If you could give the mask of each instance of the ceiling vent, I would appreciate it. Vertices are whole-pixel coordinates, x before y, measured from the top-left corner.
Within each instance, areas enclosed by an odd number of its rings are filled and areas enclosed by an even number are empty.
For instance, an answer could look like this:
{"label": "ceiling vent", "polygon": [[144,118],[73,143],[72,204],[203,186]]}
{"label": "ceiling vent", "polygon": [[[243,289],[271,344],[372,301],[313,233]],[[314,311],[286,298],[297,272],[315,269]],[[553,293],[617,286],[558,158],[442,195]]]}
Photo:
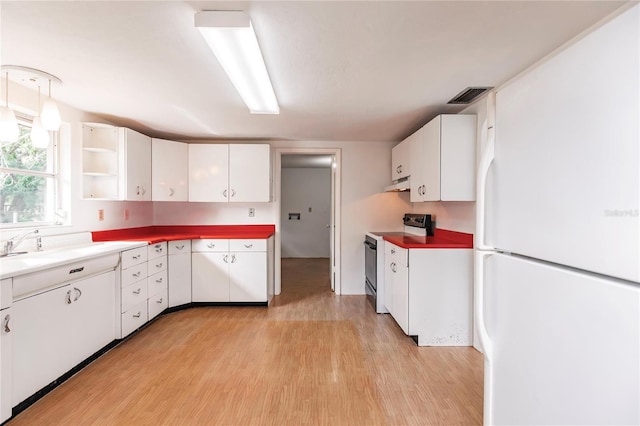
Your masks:
{"label": "ceiling vent", "polygon": [[467,87],[448,102],[448,104],[469,104],[485,93],[494,87]]}

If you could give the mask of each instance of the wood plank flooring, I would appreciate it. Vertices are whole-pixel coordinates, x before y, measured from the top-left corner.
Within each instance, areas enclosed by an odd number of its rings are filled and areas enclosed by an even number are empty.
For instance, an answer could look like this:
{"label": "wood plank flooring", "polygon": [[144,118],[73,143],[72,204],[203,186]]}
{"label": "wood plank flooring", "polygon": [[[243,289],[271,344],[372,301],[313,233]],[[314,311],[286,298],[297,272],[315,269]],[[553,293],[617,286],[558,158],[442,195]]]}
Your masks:
{"label": "wood plank flooring", "polygon": [[314,425],[425,425],[482,424],[483,387],[482,355],[472,348],[420,348],[402,332],[389,315],[376,315],[364,296],[336,296],[329,290],[328,259],[283,259],[283,290],[270,307],[202,307],[166,314],[94,362],[11,421],[9,425]]}

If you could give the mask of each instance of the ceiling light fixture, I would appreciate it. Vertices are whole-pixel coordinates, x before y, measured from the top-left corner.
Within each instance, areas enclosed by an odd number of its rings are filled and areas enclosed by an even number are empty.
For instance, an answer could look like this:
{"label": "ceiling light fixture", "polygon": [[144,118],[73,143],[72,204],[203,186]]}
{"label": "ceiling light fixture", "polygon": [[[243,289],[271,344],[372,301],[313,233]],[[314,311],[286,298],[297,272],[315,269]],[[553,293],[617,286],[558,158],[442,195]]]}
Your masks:
{"label": "ceiling light fixture", "polygon": [[[31,142],[33,147],[43,149],[47,148],[49,143],[49,133],[42,123],[39,115],[33,119],[30,136]],[[38,110],[40,110],[41,96],[40,90],[40,86],[38,86]]]}
{"label": "ceiling light fixture", "polygon": [[19,136],[19,129],[15,114],[13,110],[9,108],[8,97],[8,71],[5,74],[5,106],[0,108],[0,140],[2,143],[11,142],[15,142]]}
{"label": "ceiling light fixture", "polygon": [[276,98],[251,21],[248,15],[240,11],[203,11],[195,14],[195,24],[218,59],[223,68],[250,111],[255,114],[279,114],[279,107]]}

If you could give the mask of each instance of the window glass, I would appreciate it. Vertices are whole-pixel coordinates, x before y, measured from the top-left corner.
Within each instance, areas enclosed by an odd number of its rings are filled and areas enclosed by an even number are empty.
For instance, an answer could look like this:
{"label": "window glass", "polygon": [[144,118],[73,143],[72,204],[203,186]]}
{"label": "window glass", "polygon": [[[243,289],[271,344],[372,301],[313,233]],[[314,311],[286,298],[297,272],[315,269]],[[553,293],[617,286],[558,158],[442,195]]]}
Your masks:
{"label": "window glass", "polygon": [[50,141],[49,148],[36,148],[32,146],[30,138],[30,122],[22,119],[19,124],[20,130],[20,137],[16,142],[4,143],[0,147],[0,223],[4,226],[21,226],[36,225],[52,223],[56,204],[55,199],[56,176],[54,172],[54,143]]}

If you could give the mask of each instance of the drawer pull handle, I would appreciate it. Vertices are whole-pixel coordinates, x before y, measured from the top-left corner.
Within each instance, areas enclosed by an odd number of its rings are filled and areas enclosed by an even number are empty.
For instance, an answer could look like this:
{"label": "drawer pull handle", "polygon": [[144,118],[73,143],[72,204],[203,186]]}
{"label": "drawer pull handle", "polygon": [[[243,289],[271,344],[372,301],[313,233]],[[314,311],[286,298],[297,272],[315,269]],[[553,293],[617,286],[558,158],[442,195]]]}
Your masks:
{"label": "drawer pull handle", "polygon": [[215,243],[208,243],[207,246],[209,248],[213,248],[215,247]]}
{"label": "drawer pull handle", "polygon": [[66,300],[67,304],[71,304],[72,303],[71,296],[71,290],[69,290],[68,292],[67,290],[66,296]]}
{"label": "drawer pull handle", "polygon": [[231,197],[234,197],[236,195],[236,191],[233,189],[231,189]]}
{"label": "drawer pull handle", "polygon": [[174,195],[174,191],[175,192],[173,188],[169,188],[169,195],[170,197]]}
{"label": "drawer pull handle", "polygon": [[74,290],[77,294],[75,298],[74,297],[74,302],[78,300],[82,295],[82,294],[81,290],[75,287],[74,286]]}
{"label": "drawer pull handle", "polygon": [[136,273],[134,273],[131,275],[135,278],[136,278],[140,277],[141,273],[141,271],[140,271]]}
{"label": "drawer pull handle", "polygon": [[4,321],[3,328],[6,333],[12,332],[9,326],[10,318],[11,318],[9,314],[8,314],[4,317]]}
{"label": "drawer pull handle", "polygon": [[157,283],[161,283],[163,282],[163,278],[162,277],[156,280],[154,281]]}
{"label": "drawer pull handle", "polygon": [[253,244],[244,244],[244,247],[247,248],[252,248],[253,246]]}
{"label": "drawer pull handle", "polygon": [[156,246],[155,250],[157,254],[158,253],[161,253],[163,250],[164,249],[160,246]]}
{"label": "drawer pull handle", "polygon": [[226,188],[223,192],[224,199],[225,198],[227,198],[227,192]]}
{"label": "drawer pull handle", "polygon": [[133,291],[134,294],[139,295],[141,292],[141,288],[137,288],[139,289]]}
{"label": "drawer pull handle", "polygon": [[157,269],[158,268],[162,268],[163,264],[163,262],[160,263],[155,265]]}
{"label": "drawer pull handle", "polygon": [[228,257],[229,257],[228,255],[224,255],[223,257],[223,261],[226,263],[228,263]]}
{"label": "drawer pull handle", "polygon": [[183,250],[185,246],[184,245],[184,244],[180,246],[175,245],[177,246],[174,247],[178,250]]}
{"label": "drawer pull handle", "polygon": [[394,262],[393,261],[390,265],[391,270],[395,273],[397,270],[396,263]]}
{"label": "drawer pull handle", "polygon": [[137,313],[132,316],[135,318],[139,318],[141,317],[141,313],[139,310]]}
{"label": "drawer pull handle", "polygon": [[69,274],[73,274],[78,272],[82,272],[84,269],[84,267],[78,267],[80,268],[71,269],[69,272]]}
{"label": "drawer pull handle", "polygon": [[132,256],[133,261],[134,260],[138,260],[141,256],[142,255],[135,255],[137,256]]}
{"label": "drawer pull handle", "polygon": [[231,263],[235,263],[236,261],[236,257],[234,253],[232,256],[232,258]]}
{"label": "drawer pull handle", "polygon": [[393,249],[390,250],[391,254],[395,254],[396,250],[395,252],[395,249],[391,248]]}
{"label": "drawer pull handle", "polygon": [[156,301],[156,303],[161,304],[163,303],[163,298],[160,298],[160,299]]}

